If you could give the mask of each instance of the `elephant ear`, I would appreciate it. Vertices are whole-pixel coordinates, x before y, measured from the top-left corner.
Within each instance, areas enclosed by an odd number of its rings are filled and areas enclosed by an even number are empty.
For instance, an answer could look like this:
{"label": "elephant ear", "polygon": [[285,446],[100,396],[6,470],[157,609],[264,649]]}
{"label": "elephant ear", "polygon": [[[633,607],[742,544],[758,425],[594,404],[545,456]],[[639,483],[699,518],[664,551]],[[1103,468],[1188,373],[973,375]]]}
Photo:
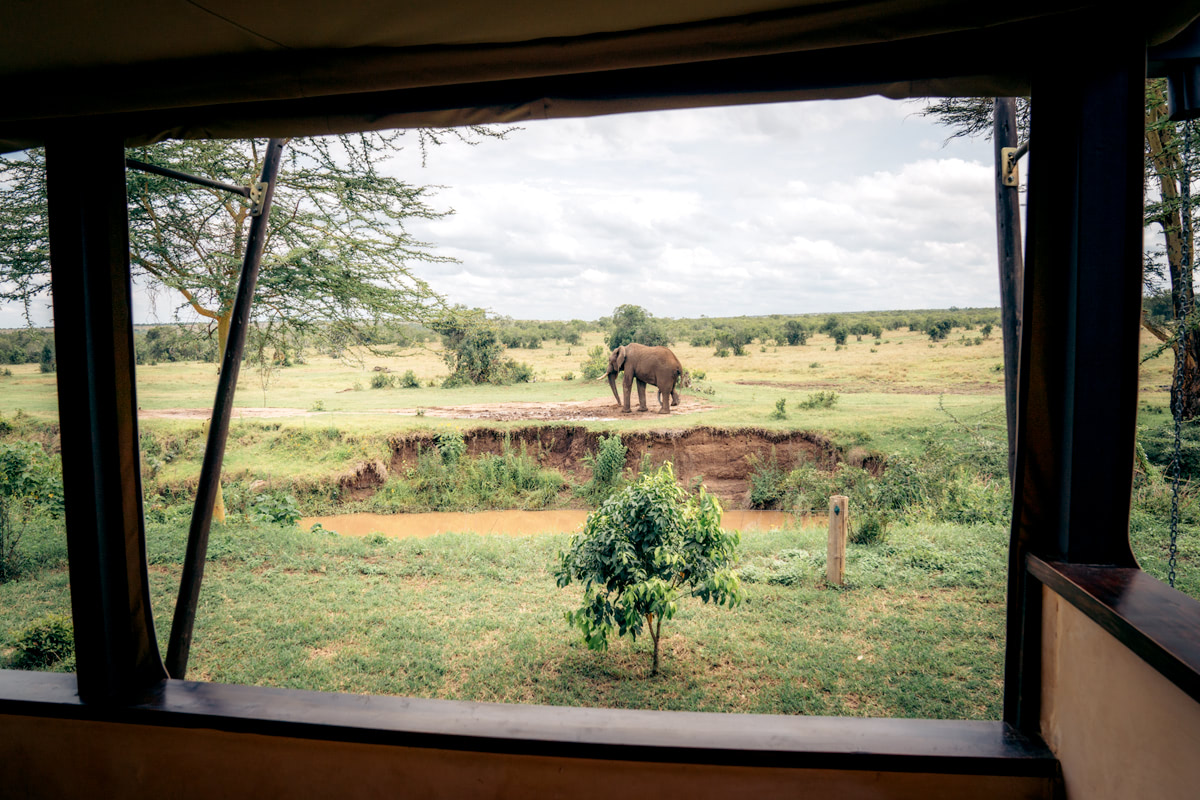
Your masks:
{"label": "elephant ear", "polygon": [[616,366],[618,371],[622,369],[627,357],[627,347],[623,345],[617,348],[616,361]]}

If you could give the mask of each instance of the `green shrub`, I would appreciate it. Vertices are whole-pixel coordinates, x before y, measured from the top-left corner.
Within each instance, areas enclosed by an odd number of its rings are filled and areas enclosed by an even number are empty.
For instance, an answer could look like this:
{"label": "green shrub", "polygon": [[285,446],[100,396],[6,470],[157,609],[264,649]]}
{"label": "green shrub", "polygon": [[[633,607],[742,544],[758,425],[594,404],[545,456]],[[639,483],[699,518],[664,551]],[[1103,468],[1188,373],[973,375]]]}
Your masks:
{"label": "green shrub", "polygon": [[52,613],[33,622],[26,627],[12,634],[12,642],[18,652],[15,662],[18,668],[28,669],[33,668],[40,669],[52,666],[69,658],[74,654],[73,626],[70,617]]}
{"label": "green shrub", "polygon": [[774,446],[771,452],[769,459],[763,459],[756,454],[748,456],[750,487],[750,506],[756,508],[776,508],[784,496],[784,484],[787,474],[779,467]]}
{"label": "green shrub", "polygon": [[821,408],[830,409],[836,405],[839,399],[839,394],[835,391],[821,391],[810,394],[806,400],[799,403],[799,407],[806,410],[813,410]]}
{"label": "green shrub", "polygon": [[677,484],[670,461],[655,472],[645,475],[612,496],[588,516],[582,532],[572,537],[568,550],[560,554],[556,578],[559,588],[579,580],[584,586],[583,605],[565,615],[569,624],[580,630],[589,649],[606,650],[610,633],[636,637],[646,630],[653,641],[652,675],[658,672],[662,623],[675,615],[680,601],[688,595],[732,607],[745,598],[738,577],[731,567],[736,562],[739,534],[721,530],[721,504],[702,489],[696,495],[690,494]]}
{"label": "green shrub", "polygon": [[609,436],[599,436],[596,453],[585,454],[583,461],[592,470],[592,478],[584,488],[583,493],[596,499],[602,499],[612,492],[619,484],[624,474],[628,450],[621,440],[619,434],[614,433]]}
{"label": "green shrub", "polygon": [[852,524],[848,538],[851,543],[863,545],[871,545],[880,543],[885,540],[889,521],[887,514],[881,509],[868,506],[851,516]]}
{"label": "green shrub", "polygon": [[411,369],[406,371],[400,379],[400,386],[403,388],[420,388],[420,382],[413,371]]}
{"label": "green shrub", "polygon": [[373,375],[370,381],[370,388],[377,389],[393,388],[396,383],[396,376],[388,373],[378,372]]}
{"label": "green shrub", "polygon": [[780,420],[786,419],[787,415],[785,407],[786,405],[786,399],[780,398],[776,402],[774,411],[771,411],[770,418]]}
{"label": "green shrub", "polygon": [[608,354],[602,346],[597,345],[589,349],[587,356],[587,360],[581,364],[581,369],[583,380],[592,380],[597,379],[606,375],[608,367]]}
{"label": "green shrub", "polygon": [[466,451],[466,445],[462,435],[458,430],[448,430],[439,434],[437,438],[437,446],[443,465],[450,466],[457,464]]}
{"label": "green shrub", "polygon": [[253,510],[251,515],[254,520],[265,523],[285,525],[295,525],[302,516],[295,498],[291,495],[278,492],[258,494],[253,501]]}

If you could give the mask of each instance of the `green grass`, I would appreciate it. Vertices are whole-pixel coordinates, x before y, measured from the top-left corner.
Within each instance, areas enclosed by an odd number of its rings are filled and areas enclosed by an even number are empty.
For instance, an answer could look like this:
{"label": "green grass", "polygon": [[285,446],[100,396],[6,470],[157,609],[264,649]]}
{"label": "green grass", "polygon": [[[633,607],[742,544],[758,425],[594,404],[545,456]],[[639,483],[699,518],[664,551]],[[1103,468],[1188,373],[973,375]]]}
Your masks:
{"label": "green grass", "polygon": [[[649,640],[619,640],[605,653],[589,652],[562,616],[579,601],[579,587],[556,588],[551,569],[566,535],[508,538],[453,533],[423,540],[343,539],[274,526],[234,525],[214,529],[188,677],[203,680],[319,690],[558,705],[766,713],[994,719],[1000,714],[1004,603],[1004,530],[995,527],[917,526],[894,529],[887,546],[850,547],[846,588],[830,588],[823,581],[823,528],[745,534],[741,564],[750,600],[732,611],[688,601],[664,630],[661,675],[649,679]],[[0,632],[68,608],[66,570],[52,568],[29,580],[0,585]],[[165,642],[180,569],[185,522],[175,519],[149,526],[150,573],[159,640]]]}

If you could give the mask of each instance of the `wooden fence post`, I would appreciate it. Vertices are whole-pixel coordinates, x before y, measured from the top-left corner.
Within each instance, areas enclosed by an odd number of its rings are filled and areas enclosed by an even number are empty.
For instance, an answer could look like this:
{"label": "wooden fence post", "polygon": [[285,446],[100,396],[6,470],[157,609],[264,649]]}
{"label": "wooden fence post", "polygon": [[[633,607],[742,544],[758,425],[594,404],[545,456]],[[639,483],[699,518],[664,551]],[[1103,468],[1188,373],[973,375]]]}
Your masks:
{"label": "wooden fence post", "polygon": [[844,585],[845,560],[848,525],[848,497],[840,495],[835,495],[830,498],[829,511],[829,531],[827,551],[827,579],[831,584]]}

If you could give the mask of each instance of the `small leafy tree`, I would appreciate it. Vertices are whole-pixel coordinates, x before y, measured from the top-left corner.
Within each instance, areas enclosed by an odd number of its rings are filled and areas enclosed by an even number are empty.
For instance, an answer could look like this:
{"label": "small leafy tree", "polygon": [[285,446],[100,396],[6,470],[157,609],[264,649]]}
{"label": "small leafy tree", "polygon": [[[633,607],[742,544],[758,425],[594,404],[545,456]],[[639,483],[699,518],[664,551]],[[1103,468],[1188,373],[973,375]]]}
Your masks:
{"label": "small leafy tree", "polygon": [[429,325],[443,336],[443,359],[452,372],[443,383],[445,388],[486,383],[499,384],[530,382],[533,378],[532,368],[504,356],[504,346],[496,325],[482,309],[468,309],[458,305],[436,317]]}
{"label": "small leafy tree", "polygon": [[668,337],[660,322],[645,309],[637,305],[625,304],[614,309],[612,320],[612,330],[607,343],[610,351],[620,346],[636,342],[648,346],[666,346],[669,342]]}
{"label": "small leafy tree", "polygon": [[692,596],[732,608],[744,598],[739,579],[732,569],[740,539],[738,532],[721,530],[721,504],[702,488],[693,496],[677,484],[670,461],[655,471],[647,472],[623,490],[612,495],[587,518],[583,531],[572,538],[568,551],[561,553],[556,577],[559,588],[578,580],[584,584],[583,606],[566,614],[569,624],[580,629],[589,649],[606,650],[610,633],[635,637],[647,630],[653,642],[652,676],[658,672],[662,622],[673,617],[682,598]]}

